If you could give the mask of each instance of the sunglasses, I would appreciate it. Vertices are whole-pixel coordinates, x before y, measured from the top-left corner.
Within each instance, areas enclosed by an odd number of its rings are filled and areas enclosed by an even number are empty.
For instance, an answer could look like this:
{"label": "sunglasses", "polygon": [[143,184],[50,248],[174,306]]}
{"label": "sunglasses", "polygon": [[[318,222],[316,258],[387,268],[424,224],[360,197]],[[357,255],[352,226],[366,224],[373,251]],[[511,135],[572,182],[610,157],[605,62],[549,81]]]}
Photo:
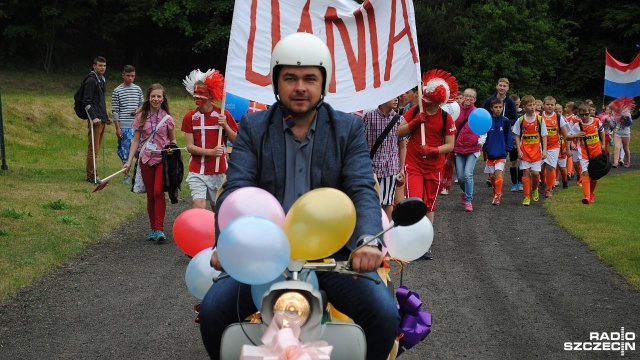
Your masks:
{"label": "sunglasses", "polygon": [[579,116],[585,117],[583,116],[588,116],[591,114],[589,113],[579,113]]}

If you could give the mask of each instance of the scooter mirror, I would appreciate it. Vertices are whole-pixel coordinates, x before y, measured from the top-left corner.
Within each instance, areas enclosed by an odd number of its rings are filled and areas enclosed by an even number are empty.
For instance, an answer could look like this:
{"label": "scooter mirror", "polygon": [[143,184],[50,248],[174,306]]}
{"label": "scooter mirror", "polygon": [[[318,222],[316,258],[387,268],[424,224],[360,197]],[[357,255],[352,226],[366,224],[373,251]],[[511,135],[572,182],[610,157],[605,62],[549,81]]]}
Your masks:
{"label": "scooter mirror", "polygon": [[394,225],[401,226],[409,226],[414,224],[418,222],[425,216],[427,212],[427,208],[425,203],[421,199],[413,197],[415,198],[407,198],[399,202],[395,207],[392,213],[392,218]]}

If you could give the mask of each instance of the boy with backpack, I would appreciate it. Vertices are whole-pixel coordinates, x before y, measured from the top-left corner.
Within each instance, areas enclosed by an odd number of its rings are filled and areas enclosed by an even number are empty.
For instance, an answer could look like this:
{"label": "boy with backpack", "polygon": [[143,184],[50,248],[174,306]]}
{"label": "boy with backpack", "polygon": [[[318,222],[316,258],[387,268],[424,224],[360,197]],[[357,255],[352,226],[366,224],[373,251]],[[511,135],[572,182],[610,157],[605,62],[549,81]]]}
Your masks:
{"label": "boy with backpack", "polygon": [[93,71],[86,76],[80,88],[74,97],[74,108],[76,115],[83,119],[88,119],[88,137],[89,141],[86,159],[86,181],[97,184],[100,182],[95,164],[95,155],[99,152],[103,137],[105,126],[111,123],[111,119],[107,116],[105,95],[106,87],[106,81],[104,75],[106,68],[106,59],[101,56],[97,56],[93,62]]}
{"label": "boy with backpack", "polygon": [[540,116],[535,113],[535,98],[530,95],[522,97],[522,103],[526,113],[518,119],[513,128],[518,155],[520,162],[520,169],[523,170],[523,194],[524,198],[522,204],[529,207],[532,198],[536,203],[539,199],[538,185],[539,186],[541,166],[542,160],[546,158],[547,148],[547,130],[545,125]]}

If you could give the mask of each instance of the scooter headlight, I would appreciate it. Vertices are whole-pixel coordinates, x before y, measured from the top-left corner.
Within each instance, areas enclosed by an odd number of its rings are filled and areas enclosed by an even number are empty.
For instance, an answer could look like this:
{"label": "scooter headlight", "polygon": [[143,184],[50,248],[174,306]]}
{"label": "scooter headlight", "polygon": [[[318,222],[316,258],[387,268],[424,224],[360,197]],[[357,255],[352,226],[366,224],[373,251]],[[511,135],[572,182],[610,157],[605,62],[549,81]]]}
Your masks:
{"label": "scooter headlight", "polygon": [[291,327],[292,325],[296,325],[300,327],[306,323],[310,315],[310,304],[307,298],[299,292],[291,291],[283,293],[278,297],[273,306],[273,316],[279,314],[282,321],[282,327]]}

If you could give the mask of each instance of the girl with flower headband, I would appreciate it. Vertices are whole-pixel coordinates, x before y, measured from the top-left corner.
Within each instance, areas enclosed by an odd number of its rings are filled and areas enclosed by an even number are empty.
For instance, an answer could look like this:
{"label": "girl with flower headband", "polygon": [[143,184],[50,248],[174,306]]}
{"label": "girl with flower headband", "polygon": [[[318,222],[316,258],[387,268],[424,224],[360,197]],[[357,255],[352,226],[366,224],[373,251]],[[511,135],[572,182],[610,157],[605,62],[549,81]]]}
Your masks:
{"label": "girl with flower headband", "polygon": [[[423,77],[424,87],[421,100],[422,108],[418,114],[410,119],[405,119],[398,128],[398,136],[403,137],[409,135],[405,164],[407,173],[408,197],[419,197],[427,204],[427,217],[433,224],[437,196],[441,190],[441,179],[440,175],[444,165],[444,155],[452,151],[454,146],[456,129],[452,116],[440,108],[444,104],[455,101],[458,89],[456,78],[446,71],[435,69],[425,73]],[[425,256],[428,260],[432,257],[430,249]],[[412,114],[414,109],[410,109],[407,113]]]}
{"label": "girl with flower headband", "polygon": [[[215,200],[217,191],[221,187],[227,167],[226,140],[235,142],[238,126],[230,112],[226,110],[221,114],[222,101],[224,93],[224,77],[216,70],[209,70],[203,74],[200,70],[193,70],[183,81],[185,88],[193,97],[197,108],[186,113],[183,119],[181,129],[185,134],[187,151],[191,154],[189,165],[189,173],[186,180],[190,187],[194,208],[206,208],[206,200],[210,201],[211,210],[215,210]],[[222,131],[227,139],[218,142]]]}

